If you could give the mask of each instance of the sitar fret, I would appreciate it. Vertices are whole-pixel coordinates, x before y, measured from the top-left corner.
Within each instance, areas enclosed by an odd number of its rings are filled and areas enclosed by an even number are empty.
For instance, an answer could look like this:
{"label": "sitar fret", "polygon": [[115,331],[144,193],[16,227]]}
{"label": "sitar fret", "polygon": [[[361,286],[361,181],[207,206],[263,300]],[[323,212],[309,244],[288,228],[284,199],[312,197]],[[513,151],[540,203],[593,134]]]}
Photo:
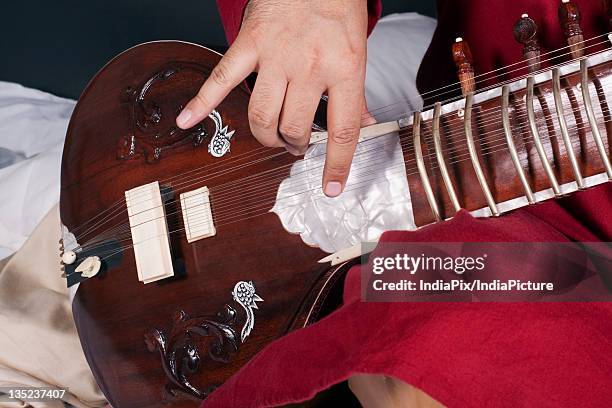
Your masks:
{"label": "sitar fret", "polygon": [[[612,131],[609,98],[602,84],[606,81],[612,81],[612,51],[608,50],[584,58],[592,68],[581,70],[581,63],[586,67],[587,62],[574,61],[553,69],[543,70],[499,87],[490,89],[444,105],[436,104],[433,109],[418,114],[419,124],[414,127],[416,116],[366,127],[361,130],[360,141],[392,132],[399,132],[402,142],[415,223],[419,226],[450,218],[460,209],[475,211],[480,215],[494,215],[603,183],[610,179],[609,160]],[[327,132],[313,132],[310,143],[321,143],[327,139]],[[417,139],[413,129],[419,129]],[[466,102],[472,107],[466,111]]]}
{"label": "sitar fret", "polygon": [[493,216],[499,216],[500,214],[496,203],[480,163],[480,159],[474,141],[472,126],[473,93],[470,93],[466,96],[463,120],[466,142],[471,163],[482,191],[486,200],[488,206]]}
{"label": "sitar fret", "polygon": [[581,89],[583,97],[583,100],[592,135],[603,163],[604,167],[609,179],[612,180],[612,168],[602,139],[600,133],[593,109],[589,87],[590,82],[588,70],[588,63],[587,59],[581,59],[580,63]]}
{"label": "sitar fret", "polygon": [[431,187],[423,156],[420,127],[421,123],[421,116],[420,112],[415,112],[413,116],[413,129],[412,127],[414,153],[417,167],[429,206],[432,210],[432,213],[436,221],[441,221],[440,210],[435,196]]}
{"label": "sitar fret", "polygon": [[[481,92],[473,96],[471,112],[473,116],[473,147],[465,130],[466,103],[471,97],[440,106],[436,122],[434,118],[435,109],[423,112],[420,126],[421,138],[426,145],[430,137],[436,149],[428,153],[437,160],[425,161],[432,193],[436,199],[441,219],[450,218],[457,210],[457,205],[469,211],[477,211],[484,215],[491,215],[562,195],[606,181],[607,177],[593,177],[602,174],[606,175],[611,135],[607,131],[605,112],[609,112],[609,92],[598,92],[594,82],[604,83],[612,79],[611,52],[605,51],[587,58],[590,66],[587,86],[582,85],[584,80],[579,61],[575,61],[552,70],[545,70],[501,87]],[[420,226],[435,222],[435,216],[410,149],[405,152],[408,178],[416,224]],[[404,123],[404,131],[408,146],[412,142],[411,123]],[[541,149],[537,147],[538,142],[534,134],[540,137]],[[478,165],[484,177],[478,177]],[[591,99],[590,113],[587,105]]]}
{"label": "sitar fret", "polygon": [[531,135],[538,155],[547,177],[556,196],[560,196],[561,192],[557,178],[553,170],[546,153],[540,136],[536,121],[534,109],[534,77],[530,75],[527,79],[526,96],[527,119]]}
{"label": "sitar fret", "polygon": [[[511,159],[523,187],[524,192],[529,204],[533,204],[536,202],[530,185],[520,161],[519,155],[515,146],[514,139],[510,123],[509,110],[509,95],[510,93],[508,85],[504,85],[502,88],[502,105],[501,109],[502,119],[502,123],[504,130],[504,134],[509,151]],[[533,101],[530,101],[528,96],[527,101],[533,105]],[[535,126],[535,123],[530,121],[530,125]]]}
{"label": "sitar fret", "polygon": [[449,174],[448,168],[446,164],[440,136],[440,123],[441,105],[438,101],[434,106],[432,122],[432,134],[437,162],[449,199],[451,202],[455,212],[459,211],[461,208],[454,186]]}
{"label": "sitar fret", "polygon": [[565,113],[562,101],[560,77],[559,68],[554,68],[552,72],[553,94],[556,113],[559,125],[559,129],[566,149],[568,153],[568,158],[572,167],[575,180],[579,189],[584,189],[584,183],[582,174],[580,170],[576,156],[569,134],[567,124],[565,117]]}

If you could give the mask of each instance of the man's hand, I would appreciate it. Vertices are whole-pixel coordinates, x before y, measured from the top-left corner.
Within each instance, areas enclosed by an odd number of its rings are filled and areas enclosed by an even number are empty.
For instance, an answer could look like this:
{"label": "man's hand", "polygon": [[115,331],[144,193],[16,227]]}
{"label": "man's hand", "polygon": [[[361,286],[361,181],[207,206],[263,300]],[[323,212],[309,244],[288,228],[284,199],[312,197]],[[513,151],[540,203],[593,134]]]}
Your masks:
{"label": "man's hand", "polygon": [[252,72],[259,72],[248,109],[251,132],[263,145],[279,147],[283,146],[293,154],[303,154],[307,148],[314,117],[321,95],[328,92],[328,124],[329,136],[323,180],[324,191],[327,196],[336,196],[341,193],[346,182],[360,129],[362,113],[366,112],[364,92],[367,26],[367,0],[251,0],[247,7],[240,32],[236,40],[198,92],[177,118],[177,125],[183,129],[190,128],[203,119],[241,82]]}

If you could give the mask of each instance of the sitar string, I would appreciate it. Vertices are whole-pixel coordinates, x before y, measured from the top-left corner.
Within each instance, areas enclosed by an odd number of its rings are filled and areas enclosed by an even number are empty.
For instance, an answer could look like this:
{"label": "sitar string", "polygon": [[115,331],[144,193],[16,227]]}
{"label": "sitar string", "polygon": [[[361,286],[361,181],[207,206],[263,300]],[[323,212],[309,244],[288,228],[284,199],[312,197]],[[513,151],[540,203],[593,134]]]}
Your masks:
{"label": "sitar string", "polygon": [[[128,249],[132,248],[133,246],[148,240],[162,237],[163,235],[147,238],[146,240],[130,244],[125,246],[120,249],[113,248],[105,251],[103,249],[100,253],[102,260],[108,259],[114,255]],[[250,219],[264,215],[269,214],[270,210],[266,209],[265,211],[252,214],[244,217],[231,219],[232,217],[219,221],[216,227],[226,226],[237,222],[241,222]],[[364,180],[346,189],[346,191],[351,191],[362,188],[361,185],[369,182],[377,178],[377,176],[373,179]],[[319,196],[310,200],[310,203],[315,203],[322,199],[328,198],[324,196]],[[168,234],[174,234],[182,232],[186,229],[184,228],[179,228],[168,232]],[[322,187],[318,186],[303,193],[318,191]],[[281,208],[281,210],[295,206],[302,205],[302,203],[296,204]],[[108,246],[108,243],[99,244],[100,249]],[[130,237],[122,239],[125,242],[130,242]],[[101,255],[109,251],[109,255]],[[417,173],[411,173],[407,175],[414,175]],[[395,166],[399,168],[404,166]],[[397,170],[402,171],[403,168]],[[85,250],[91,250],[90,248]]]}
{"label": "sitar string", "polygon": [[[544,68],[534,73],[530,73],[520,77],[511,79],[508,80],[479,90],[477,91],[479,94],[487,91],[500,88],[504,85],[510,84],[519,81],[523,80],[530,76],[534,76],[543,73],[551,72],[553,68],[557,68],[566,65],[570,64],[576,61],[571,61],[548,68]],[[464,99],[464,96],[459,96],[441,102],[443,105]],[[497,112],[499,111],[499,107],[494,107],[483,110],[483,112],[493,110]],[[422,109],[423,112],[427,111],[433,108],[433,104]],[[584,57],[587,58],[597,54],[602,51],[596,51]],[[586,47],[584,48],[593,47],[607,42],[609,41],[603,41],[603,42],[595,44]],[[401,116],[400,115],[399,119],[409,118],[410,114],[405,114]],[[571,55],[571,53],[567,53],[566,55]]]}
{"label": "sitar string", "polygon": [[[505,140],[505,134],[503,138],[498,139],[488,140],[485,139],[480,141],[484,153],[487,146],[501,140]],[[460,150],[465,151],[465,148],[463,144],[461,144],[461,148],[449,149],[446,150],[447,153],[458,153]],[[554,116],[552,113],[551,115],[538,118],[539,124],[546,121]],[[285,169],[281,169],[277,168],[276,169],[272,169],[263,173],[268,173],[272,171],[279,173]],[[241,188],[241,186],[236,186],[235,183],[241,180],[233,180],[232,182],[234,188]],[[488,136],[495,135],[495,133],[488,132],[490,133],[483,134],[483,136]],[[426,157],[432,158],[436,153],[430,153],[432,154],[426,155]],[[250,179],[258,175],[252,175],[247,177],[247,179]],[[515,128],[513,124],[512,128],[514,131],[514,133],[517,133]],[[196,182],[201,181],[191,179],[190,182]],[[254,180],[248,180],[250,183]],[[267,181],[275,181],[274,179]],[[450,155],[452,159],[452,154],[450,154]],[[283,179],[284,177],[284,171],[283,173]],[[180,187],[178,185],[174,187]],[[219,189],[216,186],[215,189]],[[483,125],[482,121],[480,124]],[[286,166],[293,165],[290,164]]]}
{"label": "sitar string", "polygon": [[[525,65],[520,67],[503,73],[507,75],[511,73],[523,70],[528,68],[530,63],[539,59],[541,64],[566,56],[570,56],[573,52],[569,52],[542,59],[541,57],[548,55],[555,54],[563,50],[572,48],[568,45],[547,52],[534,57],[524,59],[520,61],[503,66],[474,76],[476,85],[495,79],[492,75],[513,66],[520,65]],[[429,98],[437,98],[448,93],[460,91],[462,82],[458,81],[429,91],[424,92],[419,95],[424,99],[426,95]],[[598,35],[584,41],[584,49],[592,48],[609,42],[608,37],[609,33]],[[400,103],[407,103],[420,102],[421,99],[410,99],[406,98],[384,106],[375,108],[369,111],[370,115],[372,113]],[[591,44],[587,45],[590,41],[594,41],[602,38],[606,36],[606,39],[595,44]],[[437,92],[450,87],[454,88],[443,92]],[[492,76],[491,78],[477,79],[487,76]],[[533,74],[529,73],[521,77],[522,78]],[[433,107],[433,105],[430,105],[422,110]],[[362,118],[366,118],[368,114],[363,114]],[[546,72],[547,67],[540,70]],[[489,86],[497,87],[497,83]],[[453,98],[462,98],[459,96],[453,96]],[[514,78],[509,81],[514,81]]]}
{"label": "sitar string", "polygon": [[[242,213],[247,213],[249,212],[256,211],[263,206],[267,209],[263,214],[267,213],[270,205],[265,201],[264,203],[260,203],[255,207],[243,209]],[[359,180],[359,183],[353,183],[349,185],[347,191],[353,190],[358,186],[373,180],[372,178]],[[219,226],[224,224],[222,223],[228,219],[226,214],[215,216],[215,224]],[[310,192],[320,190],[320,185],[318,185],[309,191],[296,193],[295,195],[301,195]],[[229,214],[229,219],[235,218],[241,214],[234,211],[230,211]],[[272,202],[275,203],[292,198],[293,196],[285,197]],[[497,151],[507,150],[507,146],[502,149],[496,150]],[[457,160],[449,164],[451,164],[465,160]],[[412,175],[419,174],[414,172],[412,173],[408,173],[408,175]],[[575,144],[580,144],[580,141],[575,141]],[[378,177],[378,175],[373,172],[374,176]],[[406,163],[404,165],[398,167],[406,167]],[[123,239],[129,239],[128,235]],[[91,246],[87,246],[87,250],[91,248]],[[492,153],[492,152],[482,154],[484,155]],[[167,216],[174,214],[173,212]],[[372,166],[365,166],[366,168]],[[300,203],[295,205],[302,205]]]}
{"label": "sitar string", "polygon": [[[123,207],[124,203],[120,199],[117,204],[121,212],[124,211]],[[480,114],[484,119],[487,110],[483,110]],[[187,172],[184,173],[192,173],[198,171],[198,169],[192,169]],[[250,165],[249,163],[245,163],[241,166],[246,166]],[[172,179],[178,177],[182,175],[176,175],[171,178]],[[258,161],[262,161],[266,159],[265,158],[263,158],[258,160]],[[91,229],[95,229],[97,225],[94,225]],[[431,140],[426,140],[426,142],[431,142]],[[278,156],[282,153],[277,153]],[[426,131],[425,134],[429,134]],[[210,177],[210,174],[208,174],[208,177]],[[591,46],[598,45],[596,44],[595,44]],[[517,64],[513,64],[511,65],[515,65]],[[161,182],[164,183],[164,181]],[[82,234],[85,235],[85,233]],[[516,80],[511,80],[514,81]]]}
{"label": "sitar string", "polygon": [[[493,111],[497,114],[499,114],[499,108],[497,107],[492,107],[494,108],[490,108],[479,111],[481,115],[485,115],[488,111]],[[449,120],[449,123],[455,123],[458,121],[463,120],[451,117],[446,120]],[[169,180],[164,180],[160,181],[163,182],[167,184]],[[544,72],[548,71],[548,69],[545,69],[541,71]],[[189,171],[187,172],[190,173],[194,170],[193,169]],[[511,80],[511,82],[515,81],[516,80]]]}
{"label": "sitar string", "polygon": [[[522,64],[526,64],[529,60],[523,60],[485,73],[477,75],[475,78],[486,76],[505,68]],[[423,95],[433,93],[439,90],[447,88],[456,84],[460,84],[460,82],[456,82],[455,84],[450,84],[442,87],[435,90],[428,91],[423,93]],[[565,46],[548,52],[540,55],[540,59],[542,55],[549,55],[560,51],[569,48],[569,46]],[[590,41],[592,41],[607,35],[608,34],[603,34],[590,38],[592,39],[585,40],[585,44]],[[106,211],[107,211],[114,206],[112,205],[110,207],[93,217],[102,217]],[[118,200],[114,205],[121,208],[123,203],[122,200]],[[604,41],[593,45],[589,45],[584,48],[588,48],[608,41]],[[91,220],[87,220],[78,227],[83,227]],[[182,174],[187,174],[197,170],[198,168],[190,170]],[[167,184],[171,180],[167,179],[161,181]],[[552,58],[546,59],[540,61],[543,62],[554,59]],[[553,58],[558,58],[561,56],[556,56]],[[263,150],[264,148],[258,148]],[[420,98],[418,101],[420,102]]]}
{"label": "sitar string", "polygon": [[[484,155],[493,148],[504,145],[504,143],[500,143],[502,144],[494,145],[490,144],[489,147],[491,148],[487,148],[487,146],[482,145],[482,151]],[[453,163],[458,162],[457,158],[466,157],[470,154],[467,153],[462,156],[455,157],[455,160],[450,162]],[[278,180],[272,179],[266,181],[268,185],[276,181],[281,181],[284,176]],[[402,143],[402,147],[405,147],[406,144],[411,144],[411,140],[407,140]],[[406,166],[410,165],[410,162],[414,162],[414,158],[406,161]],[[552,150],[554,146],[550,145],[550,147],[546,146],[547,150]],[[262,184],[259,185],[255,184],[254,186],[260,188],[262,187]],[[575,144],[580,145],[580,141],[574,141]],[[313,169],[308,169],[305,171],[309,173]],[[438,167],[434,164],[432,167],[434,169]],[[221,196],[217,191],[216,194],[217,196]],[[357,169],[353,169],[352,172],[354,173]],[[216,201],[219,204],[225,204],[220,202]],[[569,128],[573,131],[573,126]],[[211,188],[211,192],[216,190],[212,189]],[[289,181],[293,182],[294,180],[292,179]],[[271,187],[276,187],[275,185]],[[252,185],[251,188],[254,188]],[[232,189],[236,190],[237,188]],[[300,182],[299,180],[296,182]],[[273,191],[276,192],[276,190]]]}

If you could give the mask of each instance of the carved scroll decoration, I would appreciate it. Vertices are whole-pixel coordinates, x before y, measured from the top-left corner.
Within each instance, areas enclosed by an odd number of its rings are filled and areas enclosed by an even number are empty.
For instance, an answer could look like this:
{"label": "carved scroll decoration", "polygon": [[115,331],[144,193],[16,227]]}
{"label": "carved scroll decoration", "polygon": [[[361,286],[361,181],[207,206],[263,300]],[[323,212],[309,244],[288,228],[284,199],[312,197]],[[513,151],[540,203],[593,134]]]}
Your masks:
{"label": "carved scroll decoration", "polygon": [[[159,352],[162,367],[168,380],[164,387],[168,397],[179,397],[183,396],[200,399],[206,398],[218,385],[211,385],[204,389],[200,389],[189,381],[188,375],[199,372],[202,367],[202,352],[206,352],[209,358],[214,361],[227,364],[238,351],[240,344],[244,342],[252,331],[255,322],[253,309],[257,309],[256,301],[264,301],[255,292],[255,285],[251,282],[240,281],[235,286],[232,292],[233,299],[243,307],[246,313],[245,322],[241,332],[240,341],[236,333],[237,312],[232,306],[225,304],[215,317],[199,317],[191,318],[182,309],[176,312],[169,332],[159,329],[151,329],[145,333],[144,338],[147,349],[151,352]],[[210,338],[205,351],[197,347],[197,340]]]}
{"label": "carved scroll decoration", "polygon": [[[190,129],[184,130],[177,127],[175,123],[176,117],[183,107],[180,101],[186,101],[191,98],[193,91],[209,73],[202,66],[186,63],[172,63],[152,76],[142,84],[135,88],[129,87],[123,90],[122,101],[128,110],[128,134],[119,136],[117,156],[121,159],[133,159],[143,157],[147,163],[157,162],[165,152],[176,149],[200,146],[212,130],[207,130],[204,122],[199,123]],[[209,153],[215,157],[220,157],[228,152],[234,131],[228,131],[228,126],[223,126],[221,114],[214,110],[209,116],[215,127],[208,148]]]}

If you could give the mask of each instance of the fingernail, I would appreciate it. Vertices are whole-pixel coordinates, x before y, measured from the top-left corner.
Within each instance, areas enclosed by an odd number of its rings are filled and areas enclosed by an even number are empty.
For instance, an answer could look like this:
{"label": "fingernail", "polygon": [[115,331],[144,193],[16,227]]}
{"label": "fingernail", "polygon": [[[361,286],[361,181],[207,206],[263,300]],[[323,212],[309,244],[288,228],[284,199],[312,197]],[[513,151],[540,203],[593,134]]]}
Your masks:
{"label": "fingernail", "polygon": [[339,195],[342,191],[342,184],[339,182],[335,181],[331,181],[326,184],[324,191],[325,195],[329,197],[335,197]]}
{"label": "fingernail", "polygon": [[189,120],[192,116],[192,112],[188,109],[184,109],[179,115],[176,120],[178,125],[181,127],[185,127]]}

